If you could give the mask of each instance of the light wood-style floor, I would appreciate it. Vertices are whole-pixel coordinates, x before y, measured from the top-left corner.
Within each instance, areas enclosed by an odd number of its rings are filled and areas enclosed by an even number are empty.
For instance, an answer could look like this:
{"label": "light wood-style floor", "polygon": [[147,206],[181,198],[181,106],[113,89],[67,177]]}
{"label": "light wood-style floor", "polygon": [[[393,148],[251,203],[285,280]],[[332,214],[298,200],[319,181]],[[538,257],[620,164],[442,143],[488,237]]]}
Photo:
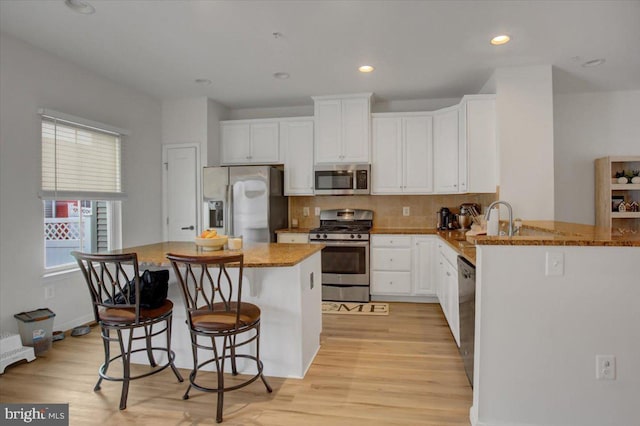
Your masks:
{"label": "light wood-style floor", "polygon": [[[389,316],[323,315],[323,329],[320,352],[303,380],[269,378],[274,393],[268,395],[260,381],[225,395],[224,424],[229,425],[322,426],[395,425],[468,425],[472,394],[456,346],[438,304],[391,303]],[[70,403],[70,425],[105,424],[110,425],[215,425],[215,395],[192,390],[190,400],[182,400],[189,371],[181,370],[186,383],[179,383],[170,370],[133,382],[130,386],[127,410],[119,411],[120,382],[103,382],[101,391],[93,392],[103,352],[98,330],[95,326],[90,334],[80,337],[70,337],[55,343],[53,348],[31,363],[24,362],[8,367],[0,379],[0,401],[4,403]]]}

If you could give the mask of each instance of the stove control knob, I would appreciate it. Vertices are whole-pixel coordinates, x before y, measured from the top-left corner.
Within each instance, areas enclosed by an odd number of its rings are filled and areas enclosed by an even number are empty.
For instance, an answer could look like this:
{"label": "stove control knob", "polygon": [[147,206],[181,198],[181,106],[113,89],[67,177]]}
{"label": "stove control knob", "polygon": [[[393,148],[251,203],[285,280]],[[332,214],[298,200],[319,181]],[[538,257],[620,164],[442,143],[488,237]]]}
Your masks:
{"label": "stove control knob", "polygon": [[327,234],[324,234],[323,237],[325,239],[327,239]]}
{"label": "stove control knob", "polygon": [[354,234],[351,234],[350,237],[352,239],[356,238],[355,237]]}
{"label": "stove control knob", "polygon": [[320,234],[316,234],[315,237],[318,239],[320,239],[321,235],[320,237]]}
{"label": "stove control knob", "polygon": [[359,233],[357,236],[358,239],[361,239],[362,237],[361,233],[360,235]]}

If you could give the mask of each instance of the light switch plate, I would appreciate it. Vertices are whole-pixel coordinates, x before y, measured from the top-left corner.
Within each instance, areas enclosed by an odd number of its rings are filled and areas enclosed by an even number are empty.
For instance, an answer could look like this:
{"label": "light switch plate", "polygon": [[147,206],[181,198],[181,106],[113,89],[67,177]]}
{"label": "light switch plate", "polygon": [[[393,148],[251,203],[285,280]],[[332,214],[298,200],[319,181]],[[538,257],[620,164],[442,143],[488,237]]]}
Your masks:
{"label": "light switch plate", "polygon": [[545,272],[546,276],[560,276],[564,275],[564,253],[560,252],[546,252],[546,259]]}
{"label": "light switch plate", "polygon": [[309,207],[303,207],[303,216],[308,217],[309,215]]}
{"label": "light switch plate", "polygon": [[406,206],[404,206],[402,212],[403,210],[403,216],[409,216],[410,214],[410,207]]}
{"label": "light switch plate", "polygon": [[320,207],[315,207],[315,216],[320,216],[320,211],[321,211]]}

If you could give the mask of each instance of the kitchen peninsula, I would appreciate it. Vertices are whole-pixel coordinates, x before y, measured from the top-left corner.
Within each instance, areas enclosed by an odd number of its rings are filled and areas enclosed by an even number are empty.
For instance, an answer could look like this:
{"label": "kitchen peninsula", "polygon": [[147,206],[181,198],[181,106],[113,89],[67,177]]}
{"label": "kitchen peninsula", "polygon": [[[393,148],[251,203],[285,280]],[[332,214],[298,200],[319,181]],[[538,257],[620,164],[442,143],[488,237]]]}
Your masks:
{"label": "kitchen peninsula", "polygon": [[[320,335],[322,328],[320,281],[320,252],[324,245],[290,244],[244,243],[243,300],[258,305],[261,310],[261,328],[260,353],[266,376],[300,378],[304,376],[319,349]],[[172,348],[176,354],[175,364],[181,368],[192,368],[191,344],[181,291],[173,275],[170,263],[166,257],[167,252],[191,255],[210,255],[222,252],[204,251],[191,242],[163,242],[117,250],[111,253],[137,253],[140,269],[161,267],[171,269],[171,278],[168,298],[174,302]],[[248,363],[246,372],[252,371],[253,365]],[[145,363],[146,357],[139,357],[139,363]],[[243,366],[239,360],[238,368],[243,374]],[[255,350],[253,343],[248,350]]]}

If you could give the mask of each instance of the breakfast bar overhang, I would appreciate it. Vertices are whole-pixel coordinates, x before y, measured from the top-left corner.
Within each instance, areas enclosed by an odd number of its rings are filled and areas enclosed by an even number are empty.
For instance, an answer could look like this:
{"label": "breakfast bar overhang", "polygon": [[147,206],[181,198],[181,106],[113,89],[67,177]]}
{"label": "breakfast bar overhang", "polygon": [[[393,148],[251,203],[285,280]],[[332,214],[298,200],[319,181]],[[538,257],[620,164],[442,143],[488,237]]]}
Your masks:
{"label": "breakfast bar overhang", "polygon": [[[265,375],[273,377],[303,378],[320,347],[320,335],[322,328],[321,295],[321,264],[320,253],[324,245],[296,244],[244,243],[244,265],[242,289],[243,300],[258,305],[261,310],[261,326],[260,355],[263,362]],[[174,303],[172,339],[172,348],[176,355],[175,362],[178,368],[192,369],[191,344],[182,294],[171,269],[171,265],[166,256],[167,252],[191,255],[210,255],[218,252],[204,251],[192,242],[163,242],[111,251],[111,253],[137,253],[140,269],[170,269],[171,277],[168,298]],[[254,372],[252,362],[245,365],[239,359],[238,367],[240,374]],[[133,362],[144,364],[149,362],[143,354],[136,354],[141,356],[132,358]],[[252,345],[247,350],[254,351],[256,346]]]}

